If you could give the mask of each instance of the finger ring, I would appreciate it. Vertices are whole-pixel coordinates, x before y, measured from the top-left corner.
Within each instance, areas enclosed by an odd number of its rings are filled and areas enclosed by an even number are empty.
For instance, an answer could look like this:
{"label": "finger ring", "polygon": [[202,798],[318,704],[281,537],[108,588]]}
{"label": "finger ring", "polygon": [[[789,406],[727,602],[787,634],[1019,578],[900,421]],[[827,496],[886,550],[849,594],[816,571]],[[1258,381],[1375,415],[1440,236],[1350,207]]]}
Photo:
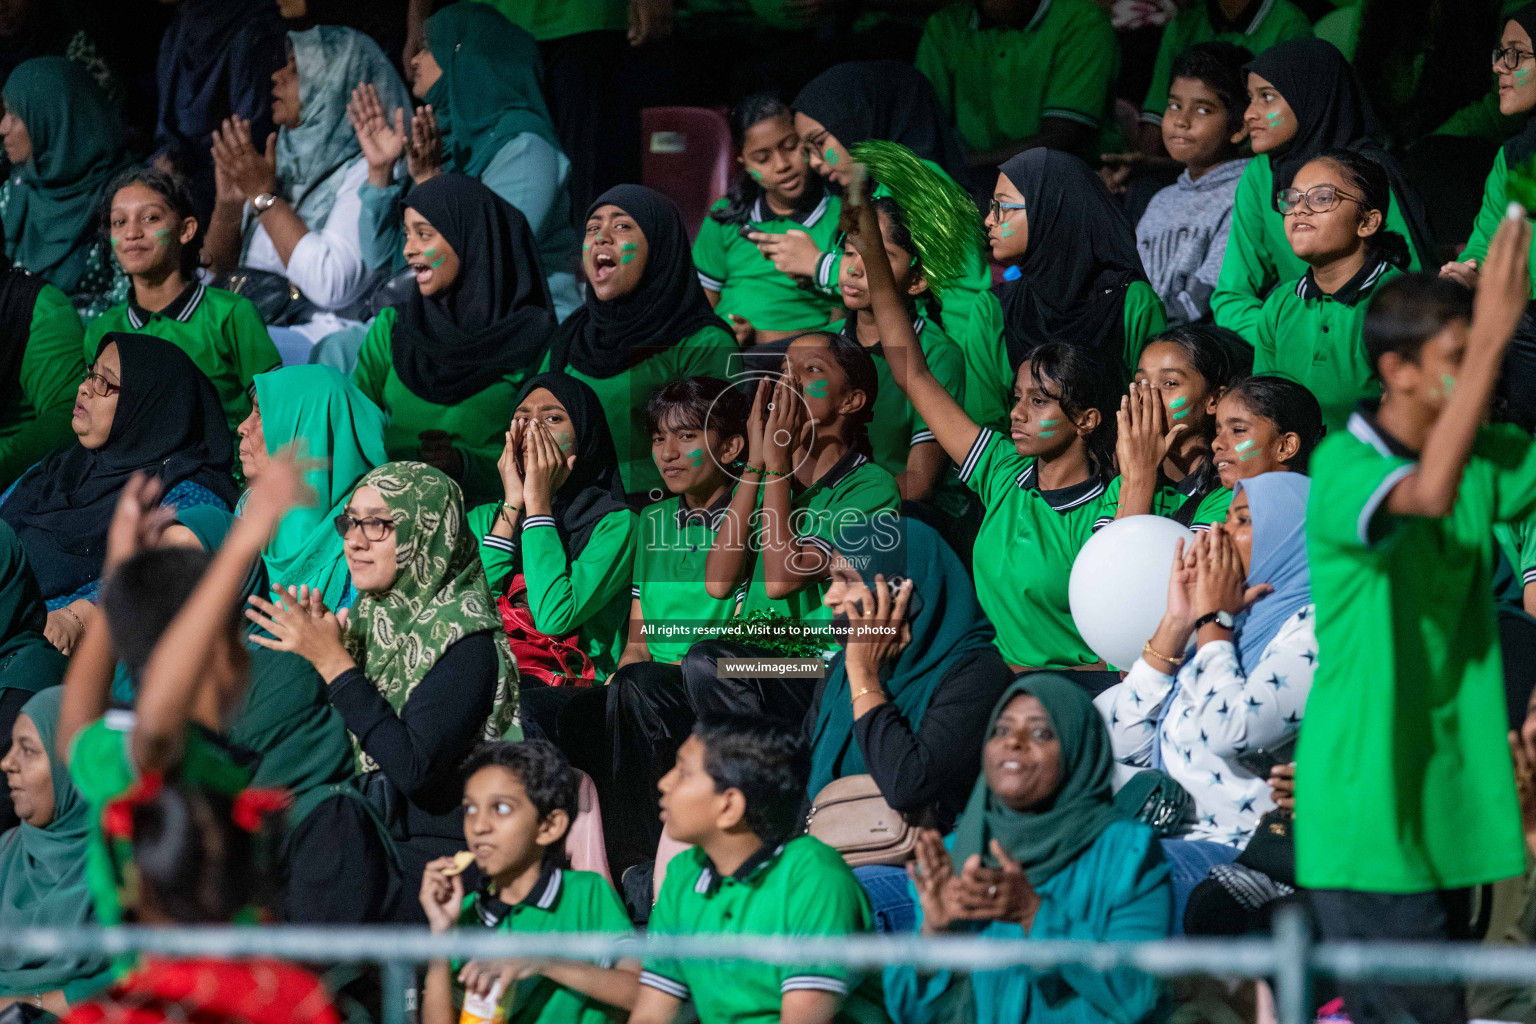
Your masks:
{"label": "finger ring", "polygon": [[989,898],[996,896],[997,892],[997,885],[989,886],[988,893]]}

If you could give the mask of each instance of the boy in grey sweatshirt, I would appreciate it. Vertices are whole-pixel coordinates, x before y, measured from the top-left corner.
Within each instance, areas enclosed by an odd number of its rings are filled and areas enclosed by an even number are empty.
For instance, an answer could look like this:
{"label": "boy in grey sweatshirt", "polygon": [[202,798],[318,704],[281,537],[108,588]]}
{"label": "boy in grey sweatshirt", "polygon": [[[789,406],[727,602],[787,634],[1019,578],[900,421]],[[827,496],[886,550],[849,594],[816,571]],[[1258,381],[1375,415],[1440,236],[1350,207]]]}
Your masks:
{"label": "boy in grey sweatshirt", "polygon": [[1228,234],[1235,191],[1248,161],[1239,155],[1247,134],[1241,125],[1247,98],[1243,66],[1252,56],[1242,47],[1220,42],[1197,43],[1177,59],[1172,68],[1167,108],[1162,121],[1163,143],[1172,157],[1186,167],[1176,182],[1155,194],[1137,227],[1138,248],[1148,279],[1165,305],[1169,325],[1208,318],[1210,297],[1217,283]]}

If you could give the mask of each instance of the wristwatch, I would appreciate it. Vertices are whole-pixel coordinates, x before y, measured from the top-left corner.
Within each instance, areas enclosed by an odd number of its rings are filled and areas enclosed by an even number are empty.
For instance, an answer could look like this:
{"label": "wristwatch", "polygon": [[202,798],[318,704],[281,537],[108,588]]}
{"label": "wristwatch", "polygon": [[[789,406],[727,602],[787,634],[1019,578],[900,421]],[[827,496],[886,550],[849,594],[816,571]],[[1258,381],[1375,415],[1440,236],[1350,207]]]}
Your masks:
{"label": "wristwatch", "polygon": [[254,209],[258,215],[265,213],[275,204],[278,198],[276,194],[269,192],[262,192],[253,198],[251,202]]}
{"label": "wristwatch", "polygon": [[1233,616],[1225,610],[1218,610],[1205,614],[1194,622],[1194,630],[1197,631],[1204,626],[1213,623],[1228,631],[1233,631],[1235,624]]}

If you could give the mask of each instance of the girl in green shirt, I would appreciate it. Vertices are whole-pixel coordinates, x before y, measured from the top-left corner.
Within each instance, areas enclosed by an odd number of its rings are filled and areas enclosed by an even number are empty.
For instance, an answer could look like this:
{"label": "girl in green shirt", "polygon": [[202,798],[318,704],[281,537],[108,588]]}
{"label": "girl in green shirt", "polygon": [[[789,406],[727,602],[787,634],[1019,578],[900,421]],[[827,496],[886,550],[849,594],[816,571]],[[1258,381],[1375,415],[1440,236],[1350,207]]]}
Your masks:
{"label": "girl in green shirt", "polygon": [[502,490],[497,464],[517,393],[531,373],[555,326],[551,302],[539,265],[532,232],[521,213],[472,178],[452,174],[435,177],[413,191],[405,215],[405,259],[416,275],[416,294],[382,311],[368,331],[353,378],[359,389],[390,417],[384,443],[391,459],[423,461],[443,471],[462,486],[468,506],[494,499]]}
{"label": "girl in green shirt", "polygon": [[1131,376],[1147,338],[1167,326],[1164,311],[1142,268],[1133,228],[1096,173],[1074,155],[1037,147],[1014,156],[1000,166],[987,225],[993,261],[1017,267],[1021,276],[1000,288],[1007,359],[1015,368],[1042,344],[1059,341],[1095,350],[1106,366],[1119,365],[1125,377]]}
{"label": "girl in green shirt", "polygon": [[278,369],[282,361],[255,306],[241,295],[204,285],[197,277],[199,250],[195,243],[199,225],[186,181],[149,166],[125,171],[111,182],[101,213],[101,227],[110,241],[116,262],[129,279],[126,302],[112,307],[90,321],[84,340],[85,359],[93,358],[102,338],[109,332],[137,332],[164,338],[183,350],[214,385],[232,432],[251,410],[250,391],[254,375]]}
{"label": "girl in green shirt", "polygon": [[[977,424],[931,373],[899,299],[872,204],[844,216],[844,228],[864,262],[883,345],[897,382],[960,471],[961,480],[975,491],[986,509],[975,545],[974,569],[978,599],[997,630],[996,643],[1005,660],[1014,667],[1091,668],[1098,660],[1078,634],[1068,605],[1067,582],[1074,557],[1090,536],[1111,471],[1114,447],[1115,378],[1090,349],[1058,343],[1040,347],[1021,363],[1016,378],[1009,439]],[[987,222],[994,231],[1009,223],[994,213]]]}
{"label": "girl in green shirt", "polygon": [[688,376],[731,377],[738,349],[733,332],[713,311],[689,256],[687,233],[677,207],[662,194],[638,185],[619,185],[602,194],[587,211],[582,258],[588,281],[585,303],[558,327],[544,369],[567,372],[593,389],[604,409],[615,411],[609,422],[626,491],[659,499],[663,494],[661,477],[651,458],[645,421],[646,399],[658,385]]}
{"label": "girl in green shirt", "polygon": [[1227,247],[1211,305],[1215,321],[1253,341],[1263,300],[1278,283],[1303,276],[1308,266],[1287,244],[1284,219],[1274,197],[1293,180],[1299,169],[1326,149],[1345,148],[1368,155],[1387,171],[1392,196],[1384,209],[1386,228],[1406,237],[1413,247],[1409,270],[1436,265],[1422,202],[1399,164],[1375,143],[1376,122],[1363,89],[1343,55],[1328,42],[1311,38],[1286,41],[1268,49],[1245,66],[1250,103],[1243,118],[1255,156],[1244,171],[1235,194]]}
{"label": "girl in green shirt", "polygon": [[6,488],[52,450],[72,441],[71,419],[76,388],[85,371],[80,349],[84,329],[67,295],[41,277],[15,266],[0,252],[0,353],[0,445],[0,489]]}
{"label": "girl in green shirt", "polygon": [[1289,246],[1309,267],[1299,281],[1283,283],[1271,293],[1262,306],[1255,334],[1254,372],[1282,374],[1303,384],[1319,399],[1328,428],[1341,430],[1361,399],[1378,396],[1381,389],[1366,353],[1362,332],[1368,301],[1378,288],[1412,261],[1406,239],[1384,227],[1385,211],[1392,197],[1387,173],[1371,159],[1348,149],[1330,150],[1301,167],[1290,185],[1276,199],[1284,215]]}
{"label": "girl in green shirt", "polygon": [[1167,516],[1199,531],[1224,518],[1234,494],[1220,482],[1212,462],[1211,443],[1216,431],[1215,415],[1220,397],[1233,382],[1252,373],[1252,350],[1236,333],[1208,324],[1185,324],[1158,334],[1141,354],[1129,395],[1123,398],[1117,416],[1116,462],[1121,475],[1111,482],[1105,498],[1105,513],[1094,528],[1123,517],[1148,514]]}
{"label": "girl in green shirt", "polygon": [[692,251],[701,284],[715,310],[730,323],[742,345],[767,342],[826,325],[832,317],[832,302],[823,294],[808,287],[809,279],[782,273],[746,236],[752,232],[802,231],[820,247],[829,247],[836,236],[840,200],[824,186],[820,176],[810,173],[791,109],[772,91],[753,93],[736,104],[729,116],[733,142],[740,154],[735,158],[742,167],[724,198],[717,202],[701,226]]}
{"label": "girl in green shirt", "polygon": [[627,617],[639,519],[627,505],[603,408],[592,389],[570,375],[546,372],[531,379],[521,390],[499,463],[503,488],[503,500],[478,506],[469,512],[470,529],[481,540],[481,556],[493,593],[503,594],[514,611],[524,595],[530,624],[549,644],[530,637],[529,644],[576,646],[591,665],[571,667],[571,682],[580,686],[604,679],[615,670],[627,633]]}
{"label": "girl in green shirt", "polygon": [[1325,434],[1321,410],[1316,398],[1303,385],[1279,376],[1257,375],[1234,382],[1221,396],[1215,411],[1215,435],[1211,443],[1211,460],[1223,488],[1230,492],[1237,482],[1266,473],[1285,471],[1307,473],[1312,452]]}

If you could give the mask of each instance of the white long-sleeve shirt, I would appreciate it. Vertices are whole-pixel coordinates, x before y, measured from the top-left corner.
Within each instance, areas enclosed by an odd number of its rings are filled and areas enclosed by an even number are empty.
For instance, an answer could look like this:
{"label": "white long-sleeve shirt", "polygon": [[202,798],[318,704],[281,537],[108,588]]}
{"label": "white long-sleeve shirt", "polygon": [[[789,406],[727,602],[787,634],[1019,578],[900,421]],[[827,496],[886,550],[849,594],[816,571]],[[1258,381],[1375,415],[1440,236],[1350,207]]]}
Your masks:
{"label": "white long-sleeve shirt", "polygon": [[[1290,617],[1264,649],[1257,664],[1244,674],[1233,642],[1207,642],[1181,667],[1177,678],[1161,673],[1139,658],[1124,680],[1094,699],[1109,728],[1116,761],[1138,769],[1152,766],[1152,742],[1160,742],[1164,771],[1188,790],[1195,804],[1195,820],[1185,838],[1244,847],[1263,813],[1273,808],[1267,778],[1252,776],[1235,761],[1243,753],[1261,748],[1271,750],[1291,742],[1297,733],[1316,667],[1318,648],[1313,623],[1314,607],[1308,604]],[[1158,713],[1172,692],[1172,700],[1158,730]]]}
{"label": "white long-sleeve shirt", "polygon": [[[359,234],[360,201],[359,190],[368,178],[367,161],[359,155],[345,170],[333,205],[321,229],[308,231],[295,246],[288,263],[284,265],[264,225],[258,223],[251,235],[242,265],[283,275],[320,311],[332,311],[344,307],[358,298],[371,276],[364,261]],[[247,203],[246,216],[252,215]]]}

